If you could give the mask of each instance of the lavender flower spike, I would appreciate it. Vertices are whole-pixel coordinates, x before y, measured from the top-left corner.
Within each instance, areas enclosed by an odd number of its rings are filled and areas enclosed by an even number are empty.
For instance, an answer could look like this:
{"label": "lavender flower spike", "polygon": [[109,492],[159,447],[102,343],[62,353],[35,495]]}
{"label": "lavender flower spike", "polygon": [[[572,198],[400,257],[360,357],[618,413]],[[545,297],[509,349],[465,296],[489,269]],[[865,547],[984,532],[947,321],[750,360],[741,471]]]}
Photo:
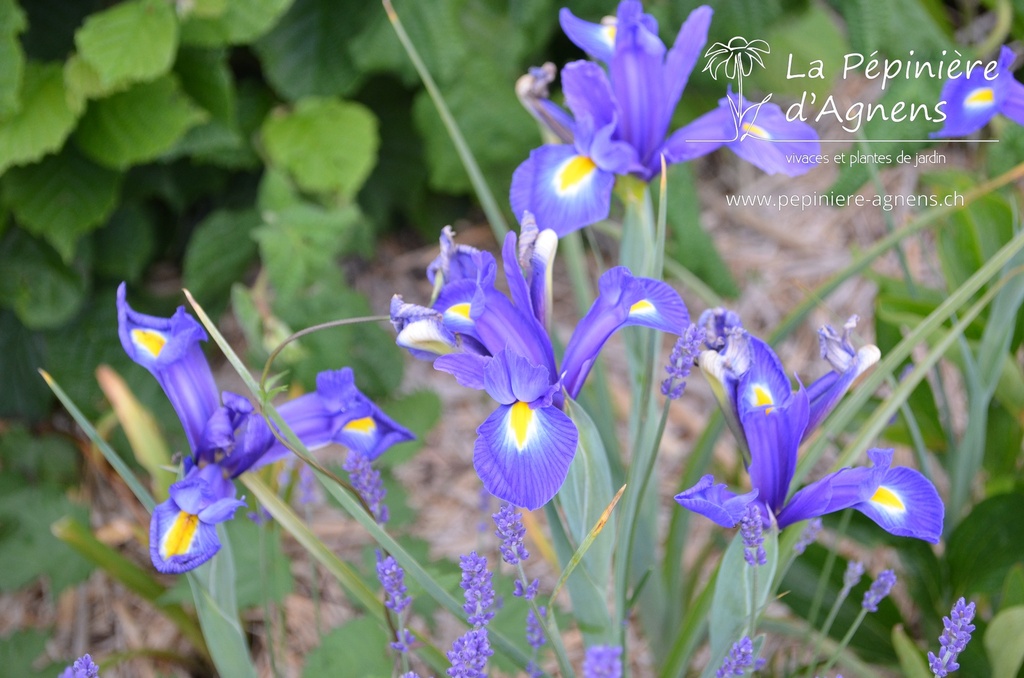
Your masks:
{"label": "lavender flower spike", "polygon": [[877,612],[877,606],[884,598],[888,596],[897,579],[895,573],[891,570],[887,569],[880,572],[863,598],[862,607],[869,612]]}
{"label": "lavender flower spike", "polygon": [[805,551],[807,547],[814,543],[823,526],[821,518],[819,517],[809,520],[796,544],[794,544],[794,552],[798,555],[802,555]]}
{"label": "lavender flower spike", "polygon": [[492,516],[497,527],[495,534],[503,540],[500,549],[504,561],[511,565],[516,565],[521,561],[529,558],[529,553],[524,546],[525,528],[522,522],[522,515],[510,504],[504,503],[496,514]]}
{"label": "lavender flower spike", "polygon": [[700,353],[706,334],[703,328],[691,323],[679,338],[675,344],[666,367],[668,375],[661,385],[661,393],[672,400],[680,398],[685,390],[686,381],[697,357]]}
{"label": "lavender flower spike", "polygon": [[462,570],[462,578],[460,586],[465,592],[465,603],[463,607],[468,616],[469,623],[479,628],[486,626],[494,615],[494,611],[488,611],[494,600],[494,593],[491,581],[493,576],[487,569],[487,559],[474,551],[460,558],[460,566]]}
{"label": "lavender flower spike", "polygon": [[763,531],[764,527],[760,510],[757,505],[752,503],[748,505],[746,515],[740,520],[740,530],[744,543],[744,558],[751,567],[767,564],[767,556],[763,545],[764,537]]}
{"label": "lavender flower spike", "polygon": [[582,670],[584,678],[620,678],[622,674],[621,654],[622,650],[620,646],[608,646],[597,645],[587,648]]}
{"label": "lavender flower spike", "polygon": [[67,667],[57,678],[99,678],[99,666],[95,664],[89,654],[85,654],[74,662],[72,665]]}
{"label": "lavender flower spike", "polygon": [[453,678],[486,678],[486,661],[494,653],[490,646],[486,628],[472,629],[456,640],[447,656],[452,665],[447,671],[447,675]]}
{"label": "lavender flower spike", "polygon": [[384,501],[387,492],[382,485],[380,473],[372,467],[370,459],[365,455],[355,450],[350,450],[343,467],[349,474],[353,486],[369,507],[371,513],[378,524],[382,525],[388,522],[389,516],[389,511]]}
{"label": "lavender flower spike", "polygon": [[724,678],[728,676],[743,676],[751,669],[755,668],[755,660],[753,654],[753,643],[749,637],[745,636],[734,644],[720,667],[716,672],[716,678]]}
{"label": "lavender flower spike", "polygon": [[406,595],[407,589],[404,583],[404,572],[392,556],[383,557],[380,551],[377,551],[377,575],[386,595],[385,606],[399,616],[411,603],[411,597]]}
{"label": "lavender flower spike", "polygon": [[929,665],[933,674],[938,678],[945,678],[949,673],[958,669],[959,665],[956,661],[957,657],[966,647],[975,628],[970,622],[974,619],[975,602],[967,603],[962,596],[954,605],[949,617],[943,617],[944,630],[939,639],[942,647],[938,657],[933,652],[928,653]]}
{"label": "lavender flower spike", "polygon": [[865,571],[862,563],[858,561],[849,561],[843,579],[843,586],[839,598],[844,600],[855,585],[860,581]]}

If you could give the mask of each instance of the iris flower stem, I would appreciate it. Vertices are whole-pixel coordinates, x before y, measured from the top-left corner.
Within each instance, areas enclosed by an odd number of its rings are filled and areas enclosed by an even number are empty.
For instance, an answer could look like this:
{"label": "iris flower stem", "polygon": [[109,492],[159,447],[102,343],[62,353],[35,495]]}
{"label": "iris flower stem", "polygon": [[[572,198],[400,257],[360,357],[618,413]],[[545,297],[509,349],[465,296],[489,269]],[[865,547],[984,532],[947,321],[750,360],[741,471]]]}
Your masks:
{"label": "iris flower stem", "polygon": [[845,534],[852,516],[852,509],[845,509],[843,513],[825,564],[818,582],[807,619],[809,626],[813,627],[822,603],[829,579],[836,560],[838,543]]}
{"label": "iris flower stem", "polygon": [[387,16],[399,40],[421,79],[452,141],[468,175],[498,243],[502,243],[509,227],[499,206],[470,148],[436,84],[404,28],[390,0],[382,0]]}
{"label": "iris flower stem", "polygon": [[365,316],[353,318],[345,318],[322,323],[305,328],[294,333],[287,338],[272,351],[265,364],[259,384],[260,390],[265,392],[270,369],[275,359],[288,344],[304,336],[326,329],[343,326],[364,323],[390,321],[390,316]]}
{"label": "iris flower stem", "polygon": [[823,669],[823,673],[827,674],[832,667],[838,660],[868,613],[867,609],[862,607],[853,623],[840,642],[838,646]]}

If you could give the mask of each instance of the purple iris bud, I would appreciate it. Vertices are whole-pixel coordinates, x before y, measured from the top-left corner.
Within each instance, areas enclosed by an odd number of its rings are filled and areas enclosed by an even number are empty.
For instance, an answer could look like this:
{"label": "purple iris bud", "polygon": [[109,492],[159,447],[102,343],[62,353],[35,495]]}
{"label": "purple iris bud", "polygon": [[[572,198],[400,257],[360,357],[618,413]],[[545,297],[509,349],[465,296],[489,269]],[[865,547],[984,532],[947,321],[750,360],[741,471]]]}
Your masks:
{"label": "purple iris bud", "polygon": [[971,622],[975,613],[975,602],[967,603],[962,596],[954,605],[949,616],[942,618],[944,629],[939,639],[941,649],[938,656],[931,652],[928,653],[928,660],[931,671],[938,678],[945,678],[949,672],[958,670],[959,666],[956,660],[959,654],[964,651],[970,640],[975,627]]}
{"label": "purple iris bud", "polygon": [[501,506],[498,513],[492,514],[497,528],[495,533],[502,541],[500,548],[503,560],[510,565],[516,565],[522,560],[529,559],[529,553],[524,545],[525,529],[522,522],[522,515],[512,506],[506,503]]}
{"label": "purple iris bud", "polygon": [[725,658],[721,666],[716,672],[716,678],[724,678],[728,676],[742,676],[752,669],[756,669],[756,663],[753,654],[753,643],[749,637],[745,636],[734,644]]}
{"label": "purple iris bud", "polygon": [[1012,69],[1015,56],[1010,47],[1004,46],[1000,50],[998,60],[973,69],[947,81],[944,85],[939,100],[945,103],[944,111],[946,116],[942,129],[930,135],[933,137],[949,137],[966,136],[980,129],[999,112],[1020,124],[1024,124],[1024,86],[1013,78]]}
{"label": "purple iris bud", "polygon": [[749,565],[753,567],[766,564],[768,559],[763,545],[764,539],[763,529],[764,527],[760,510],[754,502],[747,506],[747,512],[740,521],[740,531],[744,544],[744,558]]}
{"label": "purple iris bud", "polygon": [[622,672],[622,665],[621,660],[622,648],[617,646],[595,645],[587,648],[582,668],[584,678],[621,678]]}
{"label": "purple iris bud", "polygon": [[880,351],[876,346],[868,344],[856,350],[851,340],[851,335],[858,322],[858,316],[852,316],[844,325],[842,334],[838,333],[831,325],[825,325],[819,331],[819,342],[821,355],[830,365],[833,371],[816,380],[807,389],[810,405],[810,414],[805,437],[832,411],[856,379],[880,359]]}
{"label": "purple iris bud", "polygon": [[891,570],[887,569],[880,572],[864,596],[862,603],[862,608],[870,612],[877,612],[877,606],[884,598],[888,596],[897,579],[895,573]]}
{"label": "purple iris bud", "polygon": [[794,552],[799,555],[803,554],[808,546],[815,542],[819,533],[821,532],[823,525],[821,518],[812,518],[806,525],[794,547]]}
{"label": "purple iris bud", "polygon": [[171,318],[161,318],[136,312],[128,305],[126,284],[122,282],[117,291],[118,334],[123,348],[131,359],[151,372],[164,391],[179,417],[184,428],[191,450],[197,450],[208,421],[219,405],[218,392],[208,363],[199,344],[209,338],[201,325],[180,306]]}
{"label": "purple iris bud", "polygon": [[479,628],[470,630],[454,642],[452,649],[446,654],[451,665],[446,674],[452,678],[486,678],[486,667],[487,659],[494,653],[490,646],[486,628]]}
{"label": "purple iris bud", "polygon": [[372,467],[371,461],[364,455],[353,450],[349,452],[343,467],[350,475],[351,484],[370,509],[370,513],[378,524],[383,525],[389,521],[389,510],[384,502],[387,492],[383,486],[380,473]]}
{"label": "purple iris bud", "polygon": [[890,533],[937,543],[942,533],[944,507],[933,484],[915,469],[891,466],[893,450],[868,449],[872,467],[843,468],[791,494],[790,486],[795,472],[799,447],[815,416],[828,410],[847,388],[860,367],[862,354],[877,354],[877,349],[865,347],[853,354],[840,346],[847,340],[825,334],[830,353],[849,356],[849,363],[834,358],[845,371],[821,378],[809,389],[793,389],[775,352],[762,341],[749,335],[737,325],[717,321],[724,313],[702,318],[700,324],[709,329],[712,345],[719,346],[718,337],[725,337],[719,349],[701,352],[699,363],[720,401],[727,420],[737,431],[737,437],[747,450],[746,462],[753,492],[740,496],[707,475],[695,486],[675,496],[678,503],[726,527],[736,526],[753,498],[776,519],[779,528],[853,507]]}
{"label": "purple iris bud", "polygon": [[464,591],[465,601],[463,608],[467,614],[469,623],[479,627],[486,626],[493,617],[495,612],[488,610],[494,602],[494,593],[492,585],[492,575],[487,569],[486,558],[473,552],[460,558],[460,565],[462,572],[461,587]]}
{"label": "purple iris bud", "polygon": [[666,370],[668,377],[662,382],[661,391],[668,399],[673,400],[681,397],[685,389],[687,379],[693,366],[694,361],[700,352],[700,348],[704,341],[706,333],[704,329],[694,324],[690,324],[674,345]]}
{"label": "purple iris bud", "polygon": [[95,664],[89,654],[86,654],[75,660],[72,665],[65,668],[58,678],[99,678],[99,666]]}
{"label": "purple iris bud", "polygon": [[221,547],[216,528],[216,524],[232,518],[235,511],[245,503],[235,499],[235,487],[218,465],[210,464],[202,468],[195,467],[181,480],[170,486],[168,499],[155,507],[150,522],[150,553],[153,564],[159,572],[178,574],[195,568],[213,557]]}

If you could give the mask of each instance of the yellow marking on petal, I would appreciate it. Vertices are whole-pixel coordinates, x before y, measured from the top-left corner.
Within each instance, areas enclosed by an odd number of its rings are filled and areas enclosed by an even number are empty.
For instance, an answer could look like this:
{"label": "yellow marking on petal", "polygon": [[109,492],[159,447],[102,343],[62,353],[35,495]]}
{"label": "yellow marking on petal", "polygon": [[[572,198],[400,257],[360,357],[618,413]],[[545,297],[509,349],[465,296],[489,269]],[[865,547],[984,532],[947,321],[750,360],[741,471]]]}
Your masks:
{"label": "yellow marking on petal", "polygon": [[762,139],[766,139],[768,140],[772,139],[772,135],[764,128],[754,123],[743,123],[742,128],[745,132],[752,136]]}
{"label": "yellow marking on petal", "polygon": [[596,165],[589,157],[583,156],[574,156],[563,164],[557,171],[555,177],[556,186],[559,193],[565,193],[573,190],[588,179],[596,169]]}
{"label": "yellow marking on petal", "polygon": [[167,338],[161,333],[155,330],[139,329],[133,329],[130,333],[135,344],[144,349],[154,357],[158,357],[165,346],[167,342]]}
{"label": "yellow marking on petal", "polygon": [[471,304],[468,302],[464,302],[449,307],[445,313],[450,313],[468,320],[470,319]]}
{"label": "yellow marking on petal", "polygon": [[773,405],[774,401],[769,390],[760,385],[755,384],[753,387],[754,400],[753,405],[759,407],[769,405]]}
{"label": "yellow marking on petal", "polygon": [[631,305],[629,312],[630,314],[637,313],[648,313],[653,312],[656,310],[653,304],[651,304],[648,300],[644,299]]}
{"label": "yellow marking on petal", "polygon": [[974,90],[965,100],[964,105],[974,107],[991,105],[994,101],[994,93],[992,88],[988,87],[984,87]]}
{"label": "yellow marking on petal", "polygon": [[180,511],[174,522],[162,540],[160,548],[160,553],[163,559],[188,553],[192,545],[197,529],[199,521],[198,516],[184,511]]}
{"label": "yellow marking on petal", "polygon": [[879,487],[869,500],[883,506],[884,508],[901,512],[906,511],[906,507],[898,495],[891,490],[883,486]]}
{"label": "yellow marking on petal", "polygon": [[602,27],[602,33],[604,38],[609,45],[614,46],[617,33],[617,24],[607,24]]}
{"label": "yellow marking on petal", "polygon": [[527,403],[519,401],[512,405],[509,423],[516,440],[517,446],[520,450],[525,446],[528,437],[530,425],[533,419],[533,412]]}
{"label": "yellow marking on petal", "polygon": [[343,430],[356,433],[365,434],[372,434],[376,432],[377,426],[375,420],[370,416],[365,417],[353,420],[344,425]]}

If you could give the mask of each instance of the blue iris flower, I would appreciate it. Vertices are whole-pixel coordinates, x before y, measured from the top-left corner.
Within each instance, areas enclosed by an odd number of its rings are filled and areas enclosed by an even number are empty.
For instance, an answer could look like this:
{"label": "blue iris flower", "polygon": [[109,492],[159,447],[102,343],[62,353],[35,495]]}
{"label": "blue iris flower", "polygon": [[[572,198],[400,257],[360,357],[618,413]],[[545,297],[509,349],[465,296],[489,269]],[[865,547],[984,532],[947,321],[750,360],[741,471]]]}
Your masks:
{"label": "blue iris flower", "polygon": [[563,484],[575,454],[578,437],[576,426],[563,411],[565,398],[576,398],[602,346],[617,329],[634,324],[679,334],[688,322],[688,312],[680,296],[663,282],[635,277],[624,267],[611,268],[600,278],[598,298],[570,337],[561,366],[557,366],[547,327],[550,302],[550,270],[558,239],[552,230],[539,231],[530,214],[525,217],[521,238],[509,233],[503,247],[503,270],[511,295],[507,296],[494,288],[498,265],[492,254],[454,243],[449,227],[441,237],[441,254],[428,270],[438,296],[430,307],[407,304],[397,294],[391,305],[392,321],[398,333],[397,343],[419,357],[433,360],[435,368],[452,374],[461,385],[487,392],[499,406],[478,428],[473,463],[487,490],[511,504],[533,510],[547,503]]}
{"label": "blue iris flower", "polygon": [[853,324],[848,322],[846,334],[840,335],[830,328],[821,330],[822,355],[833,365],[833,371],[805,389],[802,385],[794,392],[776,355],[764,342],[746,333],[734,315],[715,310],[702,320],[708,329],[710,350],[702,354],[699,363],[722,398],[727,417],[738,427],[738,437],[748,450],[747,465],[753,490],[744,494],[736,494],[707,474],[695,486],[675,496],[677,502],[725,527],[734,527],[745,514],[748,505],[755,502],[768,523],[773,517],[780,529],[797,522],[852,507],[862,512],[890,533],[936,543],[941,535],[944,509],[935,487],[921,473],[909,468],[891,466],[893,450],[872,449],[867,452],[873,467],[845,468],[829,474],[790,495],[790,486],[795,472],[799,445],[839,400],[859,373],[878,360],[877,348],[870,346],[854,351],[847,335]]}
{"label": "blue iris flower", "polygon": [[970,74],[951,79],[944,84],[940,97],[945,103],[944,111],[946,116],[942,129],[932,134],[933,137],[955,137],[968,135],[980,129],[998,113],[1002,113],[1019,124],[1024,124],[1024,86],[1013,78],[1011,67],[1016,57],[1010,47],[1002,46],[995,73],[987,78],[983,68],[973,69]]}
{"label": "blue iris flower", "polygon": [[[191,452],[184,459],[184,478],[170,486],[170,498],[156,507],[151,520],[151,559],[159,572],[178,573],[193,569],[213,557],[221,547],[214,525],[229,519],[244,502],[235,499],[236,491],[232,479],[251,469],[284,458],[289,450],[276,440],[266,421],[245,397],[226,391],[218,395],[214,377],[199,343],[209,339],[203,327],[180,306],[170,319],[138,313],[127,304],[125,284],[118,287],[117,304],[120,342],[132,360],[148,369],[160,384],[182,422]],[[373,459],[391,445],[414,436],[389,418],[356,388],[350,368],[318,374],[316,392],[299,397],[281,406],[280,413],[310,450],[337,442]]]}

